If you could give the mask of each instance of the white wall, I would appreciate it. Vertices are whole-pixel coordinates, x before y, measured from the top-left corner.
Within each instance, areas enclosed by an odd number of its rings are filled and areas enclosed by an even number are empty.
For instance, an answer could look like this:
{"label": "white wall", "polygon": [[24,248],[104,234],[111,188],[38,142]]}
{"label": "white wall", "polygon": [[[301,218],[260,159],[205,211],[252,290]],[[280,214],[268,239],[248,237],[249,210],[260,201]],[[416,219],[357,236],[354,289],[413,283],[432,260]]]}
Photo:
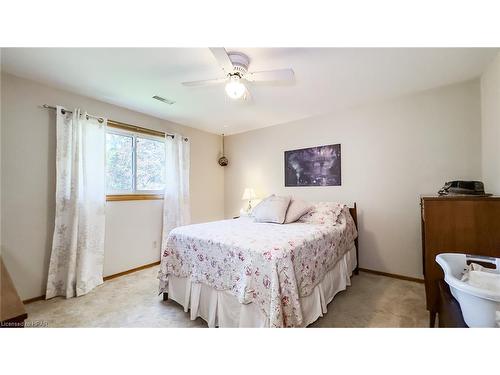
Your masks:
{"label": "white wall", "polygon": [[[0,167],[2,165],[1,161],[2,151],[2,146],[1,148],[2,142],[1,138],[2,133],[1,128],[2,130],[2,115],[1,117],[2,109],[2,101],[1,99],[2,93],[0,89]],[[1,247],[2,241],[2,214],[1,216],[2,210],[2,201],[0,198],[0,257],[2,254],[2,245]],[[2,58],[2,50],[0,47],[0,87],[1,89],[2,83],[2,62],[1,64]],[[1,198],[2,175],[0,172],[0,196]]]}
{"label": "white wall", "polygon": [[[226,147],[229,164],[225,172],[225,214],[227,218],[237,213],[244,203],[240,199],[244,186],[253,187],[261,197],[273,193],[294,195],[310,201],[342,201],[348,203],[357,202],[360,228],[360,267],[415,277],[422,277],[419,194],[434,193],[449,179],[480,179],[481,167],[480,98],[479,81],[468,82],[432,90],[338,113],[311,118],[248,132],[227,137]],[[340,143],[342,148],[342,187],[306,187],[284,188],[284,151],[307,147]]]}
{"label": "white wall", "polygon": [[152,200],[150,201],[123,201],[107,202],[106,215],[106,231],[105,246],[104,269],[104,276],[111,275],[143,265],[152,263],[159,260],[161,241],[163,200]]}
{"label": "white wall", "polygon": [[[1,132],[1,221],[2,235],[1,242],[2,256],[23,300],[45,294],[46,277],[52,240],[55,202],[55,112],[37,107],[42,104],[61,105],[71,108],[79,106],[93,113],[106,116],[111,119],[159,130],[182,133],[191,139],[191,198],[193,223],[221,219],[224,214],[224,171],[217,163],[220,147],[220,140],[218,136],[77,95],[3,73],[1,84],[2,127]],[[159,252],[161,228],[161,201],[138,201],[134,202],[108,202],[107,209],[105,261],[105,276],[159,260]],[[157,240],[156,248],[152,245]]]}
{"label": "white wall", "polygon": [[500,196],[500,52],[492,63],[488,67],[483,74],[481,78],[482,140],[482,175],[485,185],[485,189],[490,192]]}

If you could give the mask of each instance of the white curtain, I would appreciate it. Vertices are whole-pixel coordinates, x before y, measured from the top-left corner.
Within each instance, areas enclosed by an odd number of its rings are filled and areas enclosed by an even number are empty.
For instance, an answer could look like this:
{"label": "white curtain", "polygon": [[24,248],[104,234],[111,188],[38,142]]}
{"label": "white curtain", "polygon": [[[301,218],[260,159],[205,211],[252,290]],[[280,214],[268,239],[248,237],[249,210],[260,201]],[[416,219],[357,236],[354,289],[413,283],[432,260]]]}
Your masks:
{"label": "white curtain", "polygon": [[105,219],[105,138],[106,119],[101,122],[76,109],[70,114],[58,105],[56,118],[57,136],[56,167],[56,204],[55,225],[46,294],[46,298],[61,296],[68,298],[85,294],[103,282],[103,270]]}
{"label": "white curtain", "polygon": [[185,225],[190,223],[190,208],[189,185],[190,161],[190,144],[188,139],[180,135],[176,134],[174,136],[166,135],[165,141],[166,147],[166,158],[165,169],[166,183],[164,201],[163,230],[162,235],[162,248],[166,245],[169,232],[174,228],[180,226]]}

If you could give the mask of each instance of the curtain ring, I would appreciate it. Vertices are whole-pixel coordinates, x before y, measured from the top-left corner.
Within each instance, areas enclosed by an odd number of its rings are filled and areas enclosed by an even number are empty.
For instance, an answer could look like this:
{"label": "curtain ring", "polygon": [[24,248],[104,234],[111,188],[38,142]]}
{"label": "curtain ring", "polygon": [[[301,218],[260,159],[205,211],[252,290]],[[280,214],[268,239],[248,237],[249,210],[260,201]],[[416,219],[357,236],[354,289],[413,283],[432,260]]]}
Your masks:
{"label": "curtain ring", "polygon": [[61,112],[63,115],[67,113],[66,112],[65,109],[61,109]]}

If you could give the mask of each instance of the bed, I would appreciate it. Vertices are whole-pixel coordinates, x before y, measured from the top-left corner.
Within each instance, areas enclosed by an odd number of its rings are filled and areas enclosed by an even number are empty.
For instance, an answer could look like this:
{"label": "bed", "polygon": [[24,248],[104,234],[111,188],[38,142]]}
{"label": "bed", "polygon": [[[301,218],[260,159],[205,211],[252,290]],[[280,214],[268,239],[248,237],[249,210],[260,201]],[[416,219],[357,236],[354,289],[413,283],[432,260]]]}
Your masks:
{"label": "bed", "polygon": [[357,205],[352,208],[342,205],[336,223],[316,224],[298,222],[285,225],[255,222],[252,218],[246,217],[178,227],[171,231],[162,252],[159,274],[159,291],[165,300],[169,298],[183,306],[193,320],[200,316],[210,327],[304,327],[314,322],[326,312],[328,304],[340,290],[344,290],[349,286],[352,273],[357,273],[358,264],[357,227]]}

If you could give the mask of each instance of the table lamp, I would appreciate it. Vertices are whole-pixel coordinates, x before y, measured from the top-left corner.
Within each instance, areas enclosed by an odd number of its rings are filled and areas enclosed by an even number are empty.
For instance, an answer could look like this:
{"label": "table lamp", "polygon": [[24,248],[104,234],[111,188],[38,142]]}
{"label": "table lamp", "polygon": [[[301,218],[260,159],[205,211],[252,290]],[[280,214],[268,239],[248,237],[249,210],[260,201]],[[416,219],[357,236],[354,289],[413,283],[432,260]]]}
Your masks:
{"label": "table lamp", "polygon": [[247,212],[251,212],[252,208],[251,202],[252,200],[257,198],[257,197],[253,189],[251,188],[245,188],[243,195],[241,199],[244,200],[248,200],[248,203]]}

